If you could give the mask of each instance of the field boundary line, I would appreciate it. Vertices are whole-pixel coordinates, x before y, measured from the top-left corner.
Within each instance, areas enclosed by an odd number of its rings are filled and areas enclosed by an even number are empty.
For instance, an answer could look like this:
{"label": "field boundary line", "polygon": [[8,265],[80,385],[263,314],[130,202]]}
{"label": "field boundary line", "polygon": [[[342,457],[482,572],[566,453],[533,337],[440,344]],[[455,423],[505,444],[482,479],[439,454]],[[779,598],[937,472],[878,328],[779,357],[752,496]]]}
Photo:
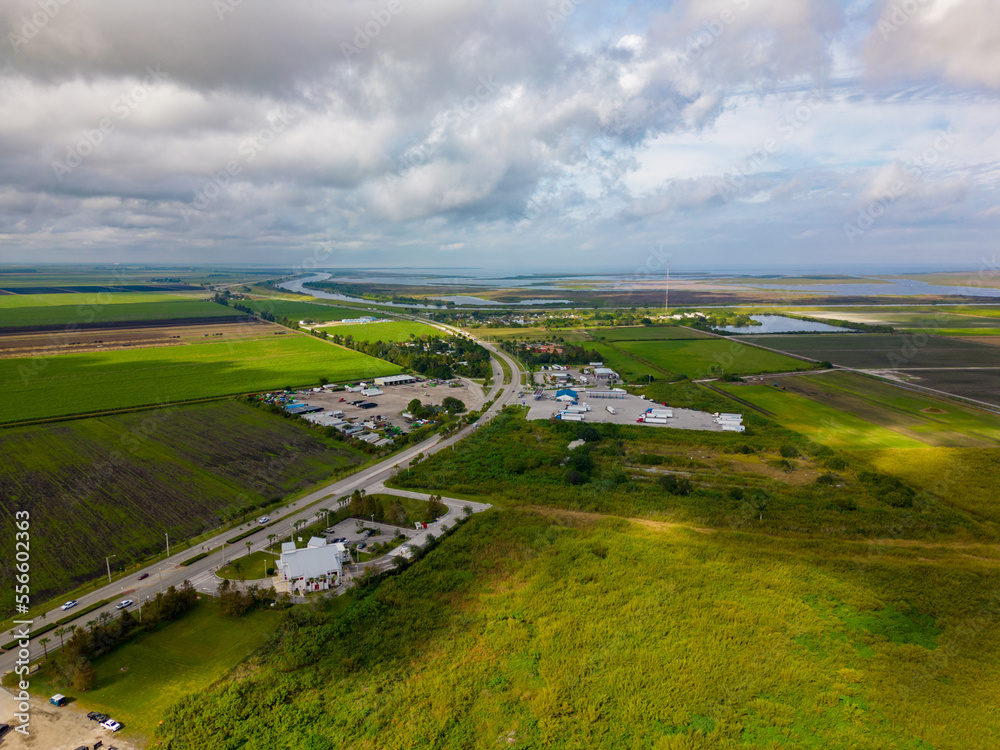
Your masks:
{"label": "field boundary line", "polygon": [[776,415],[769,411],[713,385],[709,382],[703,381],[697,381],[699,385],[702,385],[710,390],[750,408],[772,419],[777,419]]}

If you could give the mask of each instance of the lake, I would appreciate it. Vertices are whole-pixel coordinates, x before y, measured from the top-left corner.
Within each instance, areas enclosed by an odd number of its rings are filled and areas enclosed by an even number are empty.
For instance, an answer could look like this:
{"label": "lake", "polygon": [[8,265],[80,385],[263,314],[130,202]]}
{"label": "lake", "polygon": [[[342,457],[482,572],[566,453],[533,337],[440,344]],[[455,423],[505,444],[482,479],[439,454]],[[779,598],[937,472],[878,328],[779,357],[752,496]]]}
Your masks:
{"label": "lake", "polygon": [[806,321],[779,315],[750,315],[752,319],[763,324],[758,326],[728,326],[720,327],[716,330],[737,334],[768,334],[809,332],[810,333],[839,333],[852,332],[852,329],[845,328],[814,321]]}

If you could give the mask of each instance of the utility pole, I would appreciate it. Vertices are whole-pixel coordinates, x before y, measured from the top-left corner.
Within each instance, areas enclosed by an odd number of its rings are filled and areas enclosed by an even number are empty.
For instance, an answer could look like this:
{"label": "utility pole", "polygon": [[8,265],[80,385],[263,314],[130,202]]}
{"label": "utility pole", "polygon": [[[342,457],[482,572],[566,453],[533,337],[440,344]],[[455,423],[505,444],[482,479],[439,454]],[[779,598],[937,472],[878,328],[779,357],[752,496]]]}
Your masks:
{"label": "utility pole", "polygon": [[109,562],[111,557],[116,557],[116,555],[106,556],[106,562],[109,581],[109,585],[112,583],[112,579],[110,566],[110,562]]}
{"label": "utility pole", "polygon": [[165,533],[166,547],[166,555],[168,559],[170,555],[169,546],[169,538],[168,533]]}

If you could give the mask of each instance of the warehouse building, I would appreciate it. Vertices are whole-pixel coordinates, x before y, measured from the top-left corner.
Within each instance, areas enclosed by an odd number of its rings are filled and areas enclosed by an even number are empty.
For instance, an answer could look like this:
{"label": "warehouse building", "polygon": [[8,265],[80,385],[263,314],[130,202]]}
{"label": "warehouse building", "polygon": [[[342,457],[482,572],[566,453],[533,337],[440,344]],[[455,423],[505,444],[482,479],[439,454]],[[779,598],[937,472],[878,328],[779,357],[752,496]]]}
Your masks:
{"label": "warehouse building", "polygon": [[374,378],[374,384],[379,387],[409,384],[418,382],[417,378],[414,376],[403,374]]}

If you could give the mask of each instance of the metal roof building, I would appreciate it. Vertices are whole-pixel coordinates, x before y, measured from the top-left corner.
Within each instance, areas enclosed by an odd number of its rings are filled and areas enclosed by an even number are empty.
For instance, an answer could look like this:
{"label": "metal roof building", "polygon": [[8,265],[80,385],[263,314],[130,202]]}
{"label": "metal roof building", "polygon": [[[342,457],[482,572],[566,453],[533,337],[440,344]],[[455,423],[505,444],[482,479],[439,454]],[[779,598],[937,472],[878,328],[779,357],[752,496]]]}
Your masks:
{"label": "metal roof building", "polygon": [[313,536],[305,549],[287,549],[294,544],[282,543],[282,553],[276,566],[281,580],[286,582],[290,592],[301,592],[326,590],[342,576],[344,548],[343,544],[326,544],[325,539]]}
{"label": "metal roof building", "polygon": [[375,378],[373,383],[377,386],[389,386],[413,383],[417,382],[417,378],[410,375],[401,374]]}

